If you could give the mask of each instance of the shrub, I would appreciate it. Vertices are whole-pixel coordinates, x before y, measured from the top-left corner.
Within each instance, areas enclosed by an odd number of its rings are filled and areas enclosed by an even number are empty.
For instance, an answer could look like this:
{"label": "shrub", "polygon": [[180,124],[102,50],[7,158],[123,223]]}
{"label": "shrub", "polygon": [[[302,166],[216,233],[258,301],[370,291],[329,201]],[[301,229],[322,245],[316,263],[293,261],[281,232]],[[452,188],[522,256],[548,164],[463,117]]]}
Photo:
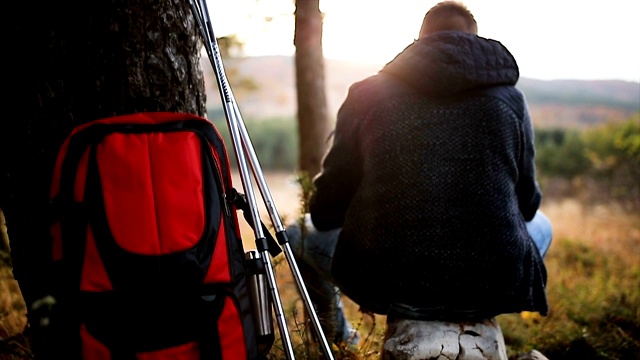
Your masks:
{"label": "shrub", "polygon": [[[274,118],[276,119],[248,120],[244,122],[248,134],[257,158],[263,170],[285,170],[292,171],[297,167],[298,157],[298,138],[297,125],[294,119],[290,118]],[[223,137],[225,141],[231,162],[233,167],[237,167],[233,144],[231,140],[229,128],[223,115],[214,114],[213,118],[213,122],[216,126]]]}

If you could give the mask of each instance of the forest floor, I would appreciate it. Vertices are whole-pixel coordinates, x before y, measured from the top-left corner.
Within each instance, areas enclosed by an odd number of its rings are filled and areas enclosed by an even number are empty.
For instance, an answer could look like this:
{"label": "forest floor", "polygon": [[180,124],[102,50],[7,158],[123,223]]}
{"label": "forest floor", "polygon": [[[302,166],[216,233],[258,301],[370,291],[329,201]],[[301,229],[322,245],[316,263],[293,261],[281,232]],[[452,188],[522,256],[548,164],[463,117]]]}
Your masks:
{"label": "forest floor", "polygon": [[[521,352],[533,345],[552,359],[625,359],[640,355],[640,311],[638,279],[640,266],[640,227],[638,211],[628,211],[614,204],[598,205],[579,196],[569,197],[555,196],[552,186],[548,186],[542,208],[554,225],[554,242],[546,260],[549,277],[548,296],[553,309],[552,314],[545,319],[524,320],[518,314],[501,316],[505,339],[512,352]],[[0,360],[33,359],[26,330],[26,308],[17,282],[13,277],[7,232],[3,217],[0,211],[0,356]],[[294,220],[300,212],[299,186],[291,173],[269,173],[266,177],[277,209],[285,225]],[[379,354],[385,321],[384,317],[379,316],[369,319],[358,311],[358,306],[345,297],[345,309],[348,319],[355,324],[361,324],[368,331],[364,347],[357,359],[375,359]],[[287,321],[292,332],[299,333],[301,311],[298,293],[290,272],[281,259],[274,261],[281,296],[289,317],[293,308],[299,308]],[[252,231],[243,218],[239,216],[243,239],[247,250],[255,248]],[[568,353],[574,344],[589,348],[593,356],[575,356]],[[261,203],[260,213],[266,225],[271,223]],[[234,185],[241,190],[240,180],[235,174]],[[341,354],[339,360],[354,358]],[[615,334],[616,337],[604,338],[607,333]],[[279,358],[274,345],[273,356]]]}

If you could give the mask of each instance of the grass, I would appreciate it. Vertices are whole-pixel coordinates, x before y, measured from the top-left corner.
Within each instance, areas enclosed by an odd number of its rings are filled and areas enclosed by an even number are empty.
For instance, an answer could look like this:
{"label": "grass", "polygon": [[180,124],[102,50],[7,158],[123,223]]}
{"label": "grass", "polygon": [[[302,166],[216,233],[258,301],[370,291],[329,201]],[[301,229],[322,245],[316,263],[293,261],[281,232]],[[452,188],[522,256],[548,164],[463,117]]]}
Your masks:
{"label": "grass", "polygon": [[547,263],[549,272],[548,296],[551,310],[548,316],[544,318],[532,314],[512,315],[500,315],[499,320],[502,325],[505,340],[512,352],[520,352],[534,348],[539,350],[552,359],[638,359],[640,355],[640,321],[638,287],[638,268],[626,265],[619,255],[599,252],[581,243],[565,239],[560,239]]}
{"label": "grass", "polygon": [[[533,349],[539,350],[551,360],[588,359],[640,360],[640,212],[621,209],[617,204],[595,205],[579,197],[559,199],[545,199],[542,208],[552,221],[554,228],[554,240],[545,260],[548,273],[547,291],[550,310],[548,316],[542,317],[535,313],[507,314],[498,316],[510,356]],[[281,255],[273,259],[279,291],[282,301],[287,325],[297,359],[322,359],[310,325],[306,320],[304,307],[287,263]],[[356,304],[344,297],[346,315],[363,336],[357,349],[333,347],[335,359],[379,359],[384,337],[385,316],[362,314]],[[278,210],[285,223],[294,220],[300,209],[295,180],[288,174],[268,174],[268,182]],[[276,324],[276,341],[269,355],[270,360],[285,358]],[[243,236],[247,249],[253,248],[253,235],[241,218]],[[6,357],[0,340],[0,359],[22,359],[27,357]],[[0,321],[7,313],[7,309],[0,309]]]}
{"label": "grass", "polygon": [[542,318],[531,314],[517,315],[501,315],[499,319],[510,352],[521,352],[535,347],[551,359],[640,359],[640,229],[639,214],[625,212],[615,205],[588,207],[573,200],[566,200],[559,203],[552,203],[546,209],[556,227],[554,243],[547,256],[548,286],[547,292],[550,308],[549,316]]}
{"label": "grass", "polygon": [[[590,360],[603,359],[640,360],[640,212],[622,209],[618,204],[593,204],[585,196],[570,198],[545,199],[542,208],[554,225],[554,240],[545,260],[548,274],[547,295],[550,308],[549,314],[543,317],[536,313],[505,314],[498,317],[510,358],[534,348],[552,360]],[[382,348],[386,318],[359,313],[357,304],[344,297],[347,317],[365,335],[356,351],[334,348],[337,359],[379,359]],[[319,352],[309,352],[308,326],[304,326],[299,298],[286,263],[282,260],[276,268],[279,286],[288,319],[296,349],[306,349],[297,354],[298,359],[321,359]],[[300,205],[289,200],[277,205],[289,216],[294,216]],[[270,355],[272,359],[285,359],[276,345]],[[284,177],[275,182],[278,192],[281,185],[291,186]],[[251,239],[250,233],[244,239]]]}

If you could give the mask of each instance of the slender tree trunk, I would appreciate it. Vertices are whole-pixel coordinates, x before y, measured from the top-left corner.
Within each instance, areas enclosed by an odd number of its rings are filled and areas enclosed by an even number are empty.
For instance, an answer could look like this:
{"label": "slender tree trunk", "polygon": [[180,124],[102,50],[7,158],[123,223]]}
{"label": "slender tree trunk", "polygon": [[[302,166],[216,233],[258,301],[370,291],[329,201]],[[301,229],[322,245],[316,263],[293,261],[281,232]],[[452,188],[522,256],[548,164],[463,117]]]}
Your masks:
{"label": "slender tree trunk", "polygon": [[5,19],[9,24],[7,51],[5,72],[9,72],[7,103],[3,106],[4,118],[0,123],[0,205],[6,217],[14,272],[28,307],[35,300],[48,293],[50,253],[47,210],[49,186],[56,153],[62,141],[74,126],[91,120],[118,114],[146,111],[162,111],[185,112],[201,115],[205,113],[204,81],[200,61],[200,42],[188,0],[145,0],[45,1],[14,2],[11,15],[6,14]]}
{"label": "slender tree trunk", "polygon": [[302,0],[296,2],[295,25],[295,32],[294,43],[296,47],[295,59],[298,113],[300,155],[299,160],[299,170],[312,176],[319,172],[322,158],[327,147],[327,140],[329,129],[325,83],[324,59],[322,49],[322,29],[323,23],[322,14],[319,9],[319,0]]}

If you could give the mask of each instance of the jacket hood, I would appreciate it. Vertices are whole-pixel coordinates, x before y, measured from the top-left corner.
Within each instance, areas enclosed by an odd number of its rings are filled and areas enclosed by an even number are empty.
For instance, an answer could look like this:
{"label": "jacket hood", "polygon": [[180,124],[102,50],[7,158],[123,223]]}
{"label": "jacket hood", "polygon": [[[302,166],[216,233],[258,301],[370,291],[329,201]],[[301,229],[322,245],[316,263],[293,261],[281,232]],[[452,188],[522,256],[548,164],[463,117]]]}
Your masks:
{"label": "jacket hood", "polygon": [[497,41],[458,31],[443,31],[417,40],[398,55],[382,69],[381,73],[394,77],[413,88],[429,96],[443,97],[478,88],[500,85],[515,85],[519,77],[519,71],[516,61],[507,48]]}

